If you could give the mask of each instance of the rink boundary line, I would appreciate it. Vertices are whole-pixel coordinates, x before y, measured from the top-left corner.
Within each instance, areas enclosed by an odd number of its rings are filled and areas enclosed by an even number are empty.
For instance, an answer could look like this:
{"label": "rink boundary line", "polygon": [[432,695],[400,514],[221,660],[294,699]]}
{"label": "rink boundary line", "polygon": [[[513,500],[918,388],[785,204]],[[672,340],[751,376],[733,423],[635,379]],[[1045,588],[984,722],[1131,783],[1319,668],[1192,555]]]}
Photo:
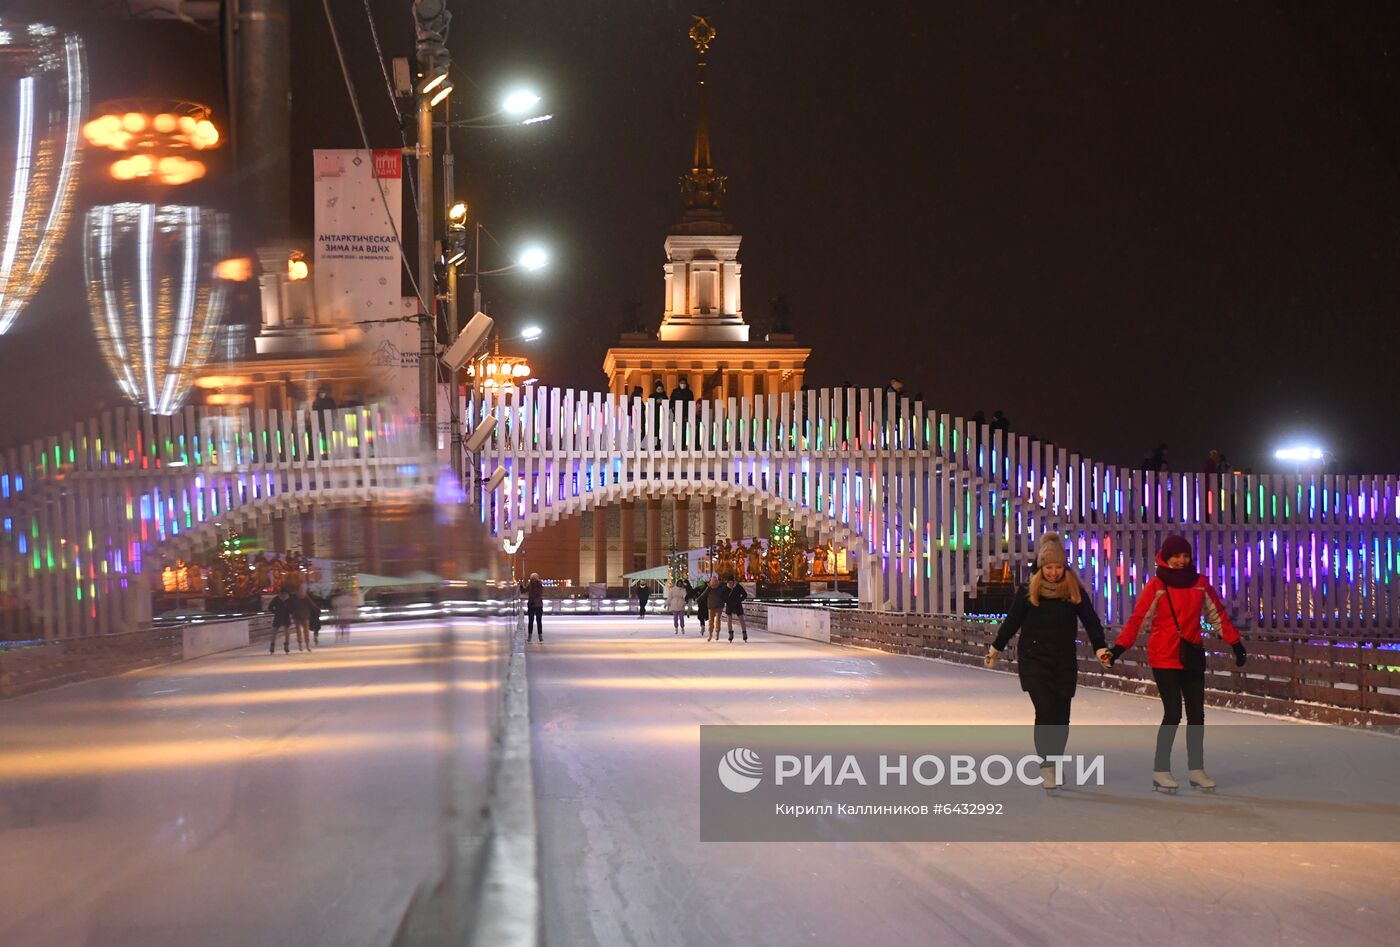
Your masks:
{"label": "rink boundary line", "polygon": [[536,812],[528,674],[523,629],[517,621],[511,635],[511,650],[505,683],[500,732],[490,806],[491,833],[489,837],[480,892],[469,943],[505,947],[534,947],[541,943],[542,917],[538,831]]}

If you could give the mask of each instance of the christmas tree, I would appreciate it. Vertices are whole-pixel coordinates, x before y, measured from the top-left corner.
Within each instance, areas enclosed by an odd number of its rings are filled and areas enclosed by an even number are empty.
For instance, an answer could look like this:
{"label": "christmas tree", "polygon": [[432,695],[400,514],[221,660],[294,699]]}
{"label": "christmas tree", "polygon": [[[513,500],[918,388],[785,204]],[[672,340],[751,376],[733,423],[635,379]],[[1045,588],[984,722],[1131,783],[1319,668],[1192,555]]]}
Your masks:
{"label": "christmas tree", "polygon": [[789,581],[793,575],[792,562],[795,548],[792,523],[790,519],[778,518],[771,524],[769,541],[770,553],[770,562],[774,562],[776,574],[774,577],[779,584]]}

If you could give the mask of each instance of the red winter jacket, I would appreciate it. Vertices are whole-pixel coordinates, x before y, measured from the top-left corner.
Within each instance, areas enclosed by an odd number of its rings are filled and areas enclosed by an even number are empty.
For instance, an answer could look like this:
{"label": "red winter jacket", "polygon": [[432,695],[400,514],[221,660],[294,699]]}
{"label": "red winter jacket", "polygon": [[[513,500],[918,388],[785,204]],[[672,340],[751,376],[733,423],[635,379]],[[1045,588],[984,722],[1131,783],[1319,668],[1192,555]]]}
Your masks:
{"label": "red winter jacket", "polygon": [[[1240,641],[1240,635],[1226,613],[1222,600],[1204,577],[1199,575],[1190,588],[1170,588],[1159,578],[1154,577],[1143,590],[1116,643],[1125,650],[1132,648],[1143,625],[1148,627],[1147,655],[1150,667],[1181,669],[1180,642],[1182,638],[1196,644],[1202,644],[1201,618],[1219,630],[1225,642],[1232,645]],[[1174,623],[1172,611],[1174,607],[1176,619]]]}

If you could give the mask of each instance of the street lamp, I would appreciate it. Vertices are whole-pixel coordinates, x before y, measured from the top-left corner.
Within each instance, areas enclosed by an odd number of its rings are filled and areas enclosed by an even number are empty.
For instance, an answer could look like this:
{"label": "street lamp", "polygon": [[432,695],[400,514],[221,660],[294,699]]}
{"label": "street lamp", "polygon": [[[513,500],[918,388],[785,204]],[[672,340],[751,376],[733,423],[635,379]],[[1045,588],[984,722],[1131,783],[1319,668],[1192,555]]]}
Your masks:
{"label": "street lamp", "polygon": [[1314,473],[1321,473],[1328,461],[1336,459],[1330,450],[1310,444],[1298,444],[1278,449],[1274,452],[1275,459],[1293,464],[1296,475],[1301,476],[1305,470]]}
{"label": "street lamp", "polygon": [[502,100],[502,111],[509,114],[521,114],[531,109],[541,101],[541,97],[531,91],[522,89],[511,92]]}
{"label": "street lamp", "polygon": [[548,260],[546,252],[541,247],[529,247],[520,256],[518,262],[521,267],[528,270],[534,270],[542,268],[547,264]]}
{"label": "street lamp", "polygon": [[1275,451],[1275,458],[1281,460],[1299,462],[1322,460],[1325,452],[1320,448],[1307,446],[1296,446],[1287,448],[1282,448]]}
{"label": "street lamp", "polygon": [[543,248],[536,245],[529,246],[521,252],[514,262],[505,266],[483,271],[481,267],[481,239],[483,232],[495,240],[478,219],[475,227],[474,270],[472,274],[474,283],[473,298],[474,311],[481,311],[480,277],[504,275],[522,270],[534,271],[544,268],[548,263],[548,254]]}
{"label": "street lamp", "polygon": [[[553,114],[528,115],[543,99],[533,91],[522,89],[512,91],[503,97],[497,109],[473,117],[447,122],[449,126],[456,128],[477,129],[489,129],[533,125],[552,120]],[[489,121],[502,117],[511,117],[509,121]]]}

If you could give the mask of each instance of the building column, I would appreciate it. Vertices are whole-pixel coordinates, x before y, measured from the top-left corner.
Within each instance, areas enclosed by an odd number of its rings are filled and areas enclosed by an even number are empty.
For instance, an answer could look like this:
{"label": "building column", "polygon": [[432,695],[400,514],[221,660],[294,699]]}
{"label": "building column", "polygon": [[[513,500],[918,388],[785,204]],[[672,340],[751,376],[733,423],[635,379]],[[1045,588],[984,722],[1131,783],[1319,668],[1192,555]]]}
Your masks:
{"label": "building column", "polygon": [[607,583],[607,556],[608,542],[606,508],[599,506],[593,509],[594,557],[593,562],[594,570],[593,581]]}
{"label": "building column", "polygon": [[374,504],[368,504],[361,508],[363,531],[363,548],[362,553],[365,571],[374,574],[380,572],[380,542]]}
{"label": "building column", "polygon": [[660,498],[648,498],[646,506],[647,568],[651,568],[663,562],[661,544],[662,509]]}
{"label": "building column", "polygon": [[738,539],[743,535],[743,509],[738,500],[731,502],[728,511],[728,536],[731,540]]}
{"label": "building column", "polygon": [[744,400],[751,400],[755,394],[755,374],[751,372],[746,372],[741,377],[741,389],[740,394]]}
{"label": "building column", "polygon": [[691,548],[688,526],[689,522],[689,498],[681,497],[674,500],[673,517],[673,534],[675,547],[678,552],[683,552]]}
{"label": "building column", "polygon": [[716,501],[712,498],[705,498],[702,503],[702,543],[708,549],[716,543]]}
{"label": "building column", "polygon": [[634,541],[634,517],[635,503],[631,501],[622,501],[620,509],[620,536],[621,566],[620,575],[633,571]]}
{"label": "building column", "polygon": [[336,507],[331,510],[331,557],[338,559],[349,559],[352,551],[350,540],[350,520],[351,510],[346,507]]}
{"label": "building column", "polygon": [[771,519],[765,506],[759,506],[757,513],[757,528],[760,537],[767,538],[771,531]]}
{"label": "building column", "polygon": [[314,512],[303,512],[299,514],[301,526],[301,554],[306,557],[315,557],[317,550],[316,545],[317,541],[315,516]]}

